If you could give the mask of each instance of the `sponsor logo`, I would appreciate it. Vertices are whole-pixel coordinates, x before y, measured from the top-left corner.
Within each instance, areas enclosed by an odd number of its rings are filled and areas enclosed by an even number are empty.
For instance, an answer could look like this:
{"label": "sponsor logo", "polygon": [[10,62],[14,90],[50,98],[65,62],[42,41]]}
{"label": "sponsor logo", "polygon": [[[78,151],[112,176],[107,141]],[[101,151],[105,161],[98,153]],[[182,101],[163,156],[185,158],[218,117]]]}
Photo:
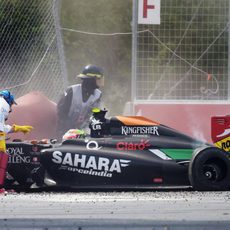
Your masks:
{"label": "sponsor logo", "polygon": [[88,144],[86,144],[86,148],[89,150],[99,150],[103,147],[101,145],[99,148],[99,144],[95,141],[93,141],[91,140],[92,141],[87,140],[84,141]]}
{"label": "sponsor logo", "polygon": [[119,142],[116,144],[116,148],[119,150],[128,150],[132,151],[139,150],[143,150],[150,146],[149,142],[148,144],[149,140],[142,140],[138,143],[128,142]]}
{"label": "sponsor logo", "polygon": [[52,161],[57,164],[61,165],[60,169],[78,173],[96,176],[108,177],[112,177],[114,172],[115,173],[120,173],[122,172],[122,168],[127,167],[129,166],[130,160],[120,159],[113,159],[113,160],[103,157],[90,156],[78,154],[68,153],[63,153],[59,151],[54,151],[52,157]]}
{"label": "sponsor logo", "polygon": [[6,114],[7,112],[8,114],[8,110],[4,109],[6,108],[1,108],[1,112]]}
{"label": "sponsor logo", "polygon": [[9,148],[7,148],[7,153],[9,154],[9,158],[8,163],[20,164],[21,163],[30,163],[31,159],[30,161],[30,156],[25,156],[23,150],[23,148],[21,147],[14,147],[16,148],[11,147]]}
{"label": "sponsor logo", "polygon": [[159,136],[158,127],[159,126],[148,126],[138,127],[122,126],[121,133],[124,135],[137,134],[135,135],[142,134],[148,134],[155,135]]}
{"label": "sponsor logo", "polygon": [[223,137],[230,134],[230,127],[229,129],[225,129],[224,132],[220,133],[222,134],[217,135],[218,138]]}
{"label": "sponsor logo", "polygon": [[103,123],[98,120],[94,118],[93,118],[91,122],[92,129],[95,130],[101,130],[102,129],[101,124]]}
{"label": "sponsor logo", "polygon": [[225,141],[227,142],[222,142],[221,144],[221,148],[225,150],[229,150],[230,146],[230,140]]}
{"label": "sponsor logo", "polygon": [[33,157],[32,160],[34,162],[38,162],[38,157]]}
{"label": "sponsor logo", "polygon": [[10,155],[16,155],[17,154],[24,155],[23,148],[21,147],[17,147],[13,148],[15,147],[9,147],[11,148],[7,148],[7,153]]}
{"label": "sponsor logo", "polygon": [[220,141],[215,142],[214,144],[215,146],[228,152],[230,151],[230,137],[229,136],[225,138],[220,140]]}
{"label": "sponsor logo", "polygon": [[153,178],[153,182],[156,183],[163,183],[163,178],[158,177],[160,178]]}
{"label": "sponsor logo", "polygon": [[38,152],[38,146],[34,145],[32,147],[32,151],[34,152]]}

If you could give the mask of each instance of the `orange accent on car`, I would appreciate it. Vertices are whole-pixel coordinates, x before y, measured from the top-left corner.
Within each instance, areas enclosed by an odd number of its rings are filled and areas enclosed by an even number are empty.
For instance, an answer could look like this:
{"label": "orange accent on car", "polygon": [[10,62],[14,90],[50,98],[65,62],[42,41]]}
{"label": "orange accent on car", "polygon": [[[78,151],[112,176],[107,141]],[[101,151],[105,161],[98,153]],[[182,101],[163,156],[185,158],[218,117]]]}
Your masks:
{"label": "orange accent on car", "polygon": [[141,116],[117,116],[115,117],[125,125],[133,126],[138,125],[146,126],[153,125],[158,125],[160,124],[156,122]]}

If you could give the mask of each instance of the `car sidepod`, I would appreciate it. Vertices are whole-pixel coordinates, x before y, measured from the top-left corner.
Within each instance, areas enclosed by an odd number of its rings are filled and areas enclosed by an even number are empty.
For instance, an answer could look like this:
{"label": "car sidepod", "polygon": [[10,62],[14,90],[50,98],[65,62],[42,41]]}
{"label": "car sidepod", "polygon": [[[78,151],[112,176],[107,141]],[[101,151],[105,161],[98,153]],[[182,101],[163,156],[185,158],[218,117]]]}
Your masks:
{"label": "car sidepod", "polygon": [[[146,187],[152,187],[168,185],[189,185],[188,174],[188,165],[180,164],[174,159],[163,153],[159,155],[159,151],[158,147],[162,148],[164,151],[169,152],[164,149],[166,140],[162,142],[158,141],[158,146],[156,146],[156,140],[149,137],[134,137],[120,138],[105,138],[82,140],[69,140],[64,142],[58,147],[42,150],[41,155],[41,163],[51,177],[56,181],[59,186],[76,187]],[[185,156],[178,149],[180,157],[177,158],[183,160]],[[191,157],[193,149],[189,149]]]}
{"label": "car sidepod", "polygon": [[[119,151],[115,149],[107,147],[104,147],[100,149],[88,149],[84,146],[76,145],[72,144],[64,145],[58,148],[44,150],[42,153],[42,164],[45,168],[50,176],[61,186],[76,187],[86,186],[91,187],[91,186],[98,187],[118,187],[127,186],[127,187],[140,185],[151,185],[153,177],[159,178],[162,174],[162,165],[160,164],[158,159],[154,159],[149,152],[149,156],[143,152]],[[101,147],[100,143],[97,144]]]}

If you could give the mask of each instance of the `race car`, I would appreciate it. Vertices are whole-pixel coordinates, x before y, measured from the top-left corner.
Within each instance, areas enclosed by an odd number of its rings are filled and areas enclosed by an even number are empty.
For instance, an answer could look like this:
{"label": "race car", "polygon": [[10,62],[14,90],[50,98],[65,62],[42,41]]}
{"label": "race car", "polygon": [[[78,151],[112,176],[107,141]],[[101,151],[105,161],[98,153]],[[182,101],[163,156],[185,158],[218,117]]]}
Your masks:
{"label": "race car", "polygon": [[7,149],[9,156],[9,160],[6,187],[21,190],[33,188],[44,188],[48,186],[43,182],[48,179],[56,182],[53,188],[68,189],[80,188],[85,189],[116,189],[161,188],[172,186],[187,186],[199,191],[206,190],[230,190],[230,154],[222,149],[195,139],[164,125],[141,116],[115,116],[110,118],[106,118],[106,110],[95,110],[89,122],[90,134],[86,135],[78,133],[75,138],[72,131],[69,139],[68,138],[59,144],[53,140],[43,141],[22,142],[18,141],[7,144]]}

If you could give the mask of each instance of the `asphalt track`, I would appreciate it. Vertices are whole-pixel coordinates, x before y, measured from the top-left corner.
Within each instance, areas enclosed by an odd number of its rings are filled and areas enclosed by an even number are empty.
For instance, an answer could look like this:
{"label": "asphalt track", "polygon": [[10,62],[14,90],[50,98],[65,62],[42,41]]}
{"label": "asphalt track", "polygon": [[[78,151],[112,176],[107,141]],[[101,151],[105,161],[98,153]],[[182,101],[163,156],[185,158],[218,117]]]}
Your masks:
{"label": "asphalt track", "polygon": [[144,191],[126,192],[122,191],[118,192],[70,192],[66,193],[56,192],[29,193],[11,194],[0,196],[0,229],[77,229],[81,230],[86,229],[148,229],[159,229],[163,230],[174,229],[230,229],[230,192],[198,192],[186,190],[183,191],[179,190],[166,190],[151,191]]}

